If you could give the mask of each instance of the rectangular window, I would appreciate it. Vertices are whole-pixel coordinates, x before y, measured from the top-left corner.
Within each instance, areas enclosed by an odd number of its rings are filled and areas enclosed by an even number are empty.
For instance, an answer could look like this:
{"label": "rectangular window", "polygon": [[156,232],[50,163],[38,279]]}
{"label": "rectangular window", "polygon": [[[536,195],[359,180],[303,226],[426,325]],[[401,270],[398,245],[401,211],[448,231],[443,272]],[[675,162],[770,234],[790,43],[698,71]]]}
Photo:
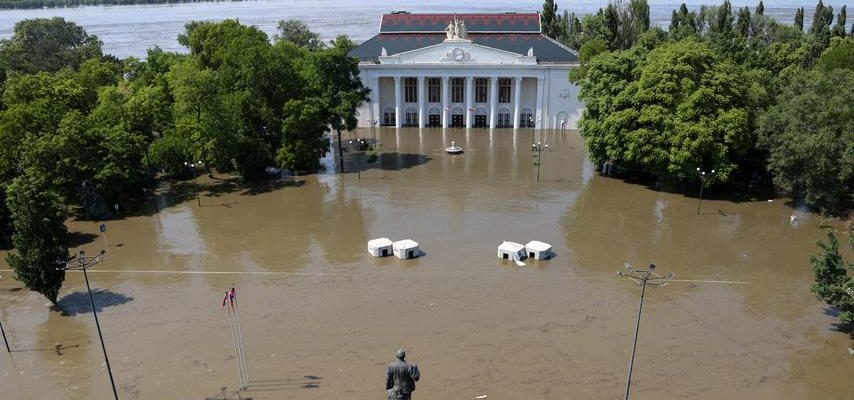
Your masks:
{"label": "rectangular window", "polygon": [[437,103],[441,102],[441,78],[428,78],[428,102],[433,103]]}
{"label": "rectangular window", "polygon": [[488,96],[488,78],[475,78],[475,103],[486,103]]}
{"label": "rectangular window", "polygon": [[498,102],[505,104],[510,103],[511,93],[511,78],[500,78],[498,81],[499,90],[498,97]]}
{"label": "rectangular window", "polygon": [[405,103],[417,103],[417,90],[418,78],[404,78]]}
{"label": "rectangular window", "polygon": [[465,78],[451,78],[452,94],[452,103],[465,103]]}

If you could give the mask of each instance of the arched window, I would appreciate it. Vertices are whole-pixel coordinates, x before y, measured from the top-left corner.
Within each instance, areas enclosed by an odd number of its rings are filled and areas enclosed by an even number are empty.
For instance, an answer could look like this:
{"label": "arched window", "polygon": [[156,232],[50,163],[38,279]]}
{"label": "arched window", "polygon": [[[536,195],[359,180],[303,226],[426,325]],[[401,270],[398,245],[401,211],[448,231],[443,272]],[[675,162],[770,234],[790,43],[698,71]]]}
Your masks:
{"label": "arched window", "polygon": [[562,130],[568,128],[569,126],[568,114],[566,112],[562,111],[557,114],[555,123],[556,122],[555,126]]}
{"label": "arched window", "polygon": [[409,127],[418,127],[418,113],[417,109],[413,107],[408,107],[405,112],[404,126]]}
{"label": "arched window", "polygon": [[383,112],[382,126],[396,126],[396,118],[395,111],[393,107],[386,107]]}
{"label": "arched window", "polygon": [[520,112],[520,127],[534,127],[535,122],[534,119],[534,114],[530,108],[523,108]]}
{"label": "arched window", "polygon": [[508,128],[512,127],[512,122],[510,117],[511,115],[509,108],[503,107],[498,110],[498,117],[496,127],[499,128]]}

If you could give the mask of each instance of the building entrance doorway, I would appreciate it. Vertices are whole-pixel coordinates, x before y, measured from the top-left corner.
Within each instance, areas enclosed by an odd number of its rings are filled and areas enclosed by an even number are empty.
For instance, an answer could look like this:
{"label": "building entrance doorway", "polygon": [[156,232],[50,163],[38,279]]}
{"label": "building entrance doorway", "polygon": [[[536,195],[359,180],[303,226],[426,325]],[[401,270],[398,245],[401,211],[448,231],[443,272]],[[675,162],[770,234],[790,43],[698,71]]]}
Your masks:
{"label": "building entrance doorway", "polygon": [[462,115],[453,115],[451,119],[451,127],[455,127],[459,128],[464,127],[464,116]]}
{"label": "building entrance doorway", "polygon": [[428,127],[440,127],[441,125],[441,116],[437,114],[430,114],[428,118]]}
{"label": "building entrance doorway", "polygon": [[487,116],[485,115],[475,115],[474,127],[477,128],[486,128],[487,126]]}

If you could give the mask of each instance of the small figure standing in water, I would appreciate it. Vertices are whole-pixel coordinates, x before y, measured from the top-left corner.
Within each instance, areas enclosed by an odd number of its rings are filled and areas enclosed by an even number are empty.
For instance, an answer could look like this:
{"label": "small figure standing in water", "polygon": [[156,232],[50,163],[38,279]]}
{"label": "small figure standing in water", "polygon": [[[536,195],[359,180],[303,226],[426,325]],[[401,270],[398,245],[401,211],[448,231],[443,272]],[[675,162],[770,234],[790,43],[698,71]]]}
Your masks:
{"label": "small figure standing in water", "polygon": [[396,351],[396,360],[388,365],[387,374],[386,388],[389,400],[411,400],[411,392],[415,391],[415,384],[420,378],[420,372],[416,364],[410,364],[405,361],[406,353],[402,348]]}

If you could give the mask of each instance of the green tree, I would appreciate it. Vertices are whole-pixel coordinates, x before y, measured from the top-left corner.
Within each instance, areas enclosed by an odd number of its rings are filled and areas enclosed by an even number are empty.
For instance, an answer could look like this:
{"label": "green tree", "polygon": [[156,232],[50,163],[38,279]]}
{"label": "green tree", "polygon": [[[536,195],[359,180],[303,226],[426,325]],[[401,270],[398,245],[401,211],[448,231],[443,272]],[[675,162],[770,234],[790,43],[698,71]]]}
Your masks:
{"label": "green tree", "polygon": [[554,0],[545,0],[543,6],[543,11],[541,15],[541,23],[543,34],[552,38],[558,38],[560,33],[558,31],[559,27],[558,14],[558,6]]}
{"label": "green tree", "polygon": [[804,9],[803,7],[796,9],[796,12],[794,22],[794,26],[798,28],[798,29],[802,31],[804,27]]}
{"label": "green tree", "polygon": [[758,15],[764,15],[764,11],[765,9],[764,4],[762,0],[760,0],[756,8],[755,9],[755,14]]}
{"label": "green tree", "polygon": [[768,169],[773,175],[776,186],[798,198],[822,209],[833,211],[843,209],[849,203],[854,183],[854,132],[851,128],[854,122],[854,70],[839,68],[828,72],[817,70],[793,74],[776,99],[776,103],[759,117],[758,126],[760,144],[768,153]]}
{"label": "green tree", "polygon": [[840,68],[854,71],[854,38],[834,38],[830,47],[822,54],[817,63],[817,67],[827,72]]}
{"label": "green tree", "polygon": [[[848,270],[854,272],[854,263],[845,263],[839,251],[839,243],[832,231],[827,230],[828,242],[816,241],[822,252],[810,256],[810,263],[812,264],[816,283],[812,285],[811,290],[822,301],[839,310],[839,319],[844,322],[854,322],[854,277],[849,275]],[[850,245],[854,249],[854,240],[849,240]]]}
{"label": "green tree", "polygon": [[8,71],[32,74],[44,71],[54,72],[67,67],[76,69],[88,59],[101,57],[101,43],[96,36],[87,34],[84,29],[73,22],[67,21],[60,17],[56,17],[49,19],[28,19],[16,23],[11,39],[0,41],[0,64],[5,65]]}
{"label": "green tree", "polygon": [[356,45],[345,36],[340,36],[335,40],[333,47],[320,52],[311,53],[307,59],[303,72],[311,90],[312,96],[324,100],[324,117],[328,125],[337,132],[339,155],[339,167],[343,173],[343,149],[341,135],[343,131],[355,129],[357,122],[355,115],[356,109],[368,99],[369,89],[365,87],[359,78],[358,59],[348,56],[348,52]]}
{"label": "green tree", "polygon": [[274,41],[288,41],[311,51],[319,50],[325,47],[318,34],[311,31],[307,25],[301,21],[296,19],[291,19],[287,20],[280,20],[278,24],[278,29],[279,33],[274,37]]}
{"label": "green tree", "polygon": [[328,152],[329,142],[325,135],[328,128],[324,110],[326,106],[320,98],[309,98],[289,101],[284,107],[283,135],[282,145],[277,154],[276,158],[278,166],[294,171],[314,171],[320,167],[320,159]]}
{"label": "green tree", "polygon": [[739,10],[738,16],[736,22],[735,29],[736,33],[745,38],[749,37],[751,30],[751,17],[749,8],[745,6]]}
{"label": "green tree", "polygon": [[846,27],[845,29],[847,17],[846,12],[846,5],[843,5],[840,10],[839,14],[837,16],[837,22],[833,29],[831,33],[833,37],[846,37]]}
{"label": "green tree", "polygon": [[14,251],[5,258],[15,273],[16,279],[22,281],[27,288],[42,294],[53,303],[57,303],[58,294],[65,277],[65,272],[57,269],[57,259],[67,259],[67,250],[64,245],[68,233],[64,225],[65,215],[59,196],[51,190],[42,179],[25,173],[16,179],[8,188],[6,202],[11,213],[14,229],[12,240]]}
{"label": "green tree", "polygon": [[705,44],[691,38],[663,45],[650,51],[639,46],[621,54],[605,53],[589,62],[587,75],[581,82],[580,96],[587,106],[580,122],[580,128],[592,160],[598,164],[607,161],[658,175],[671,175],[679,179],[693,179],[697,167],[718,170],[718,181],[727,181],[737,166],[736,158],[746,153],[754,144],[749,128],[750,114],[746,106],[747,96],[743,83],[744,75],[739,68],[722,59]]}

